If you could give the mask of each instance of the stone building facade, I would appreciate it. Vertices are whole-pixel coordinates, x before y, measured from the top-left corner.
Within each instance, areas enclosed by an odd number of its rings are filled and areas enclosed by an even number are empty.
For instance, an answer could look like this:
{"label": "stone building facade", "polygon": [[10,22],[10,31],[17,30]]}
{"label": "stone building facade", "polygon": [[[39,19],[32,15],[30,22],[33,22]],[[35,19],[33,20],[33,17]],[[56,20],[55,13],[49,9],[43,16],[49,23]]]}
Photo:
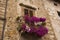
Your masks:
{"label": "stone building facade", "polygon": [[[37,17],[45,17],[47,19],[46,22],[46,26],[49,30],[48,34],[43,37],[42,36],[42,40],[60,40],[59,36],[60,38],[60,26],[59,28],[60,24],[59,21],[60,23],[59,19],[60,21],[60,19],[58,15],[57,11],[60,11],[60,7],[59,9],[60,5],[60,4],[57,3],[52,1],[48,0],[0,0],[0,40],[21,40],[21,38],[20,34],[17,29],[18,25],[17,21],[16,23],[16,18],[24,15],[24,9],[26,8],[33,11],[33,15]],[[54,4],[55,3],[58,5],[56,7]],[[41,39],[36,39],[39,40]]]}

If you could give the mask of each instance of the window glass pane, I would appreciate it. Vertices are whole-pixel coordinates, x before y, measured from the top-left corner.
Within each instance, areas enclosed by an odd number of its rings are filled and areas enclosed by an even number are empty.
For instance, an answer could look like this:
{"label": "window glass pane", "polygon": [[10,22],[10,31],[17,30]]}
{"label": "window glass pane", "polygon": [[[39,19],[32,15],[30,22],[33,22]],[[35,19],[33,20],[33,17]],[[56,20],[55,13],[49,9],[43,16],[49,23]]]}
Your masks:
{"label": "window glass pane", "polygon": [[30,17],[34,16],[33,15],[33,11],[30,10],[29,13],[30,13]]}
{"label": "window glass pane", "polygon": [[[28,9],[24,9],[24,15],[28,15]],[[26,20],[25,19],[25,23],[29,24],[30,23]]]}
{"label": "window glass pane", "polygon": [[24,9],[24,14],[27,15],[28,13],[28,9]]}
{"label": "window glass pane", "polygon": [[[31,18],[33,15],[33,10],[29,10],[29,14]],[[34,26],[34,22],[31,22],[30,25]]]}
{"label": "window glass pane", "polygon": [[[24,10],[24,15],[29,15],[31,18],[33,15],[33,10],[25,9]],[[26,23],[29,25],[34,26],[34,22],[30,22],[25,20],[25,24]]]}

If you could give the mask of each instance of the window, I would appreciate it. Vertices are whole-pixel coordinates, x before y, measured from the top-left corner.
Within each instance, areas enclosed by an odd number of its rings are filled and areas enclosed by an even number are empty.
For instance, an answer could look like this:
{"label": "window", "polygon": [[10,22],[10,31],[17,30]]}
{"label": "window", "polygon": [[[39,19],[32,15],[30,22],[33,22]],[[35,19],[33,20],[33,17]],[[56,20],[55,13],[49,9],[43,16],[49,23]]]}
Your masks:
{"label": "window", "polygon": [[[24,15],[29,15],[31,18],[33,15],[34,10],[28,9],[25,8],[24,11]],[[26,23],[29,25],[34,25],[34,22],[30,23],[29,22],[25,20],[25,24]]]}
{"label": "window", "polygon": [[28,10],[26,9],[24,9],[24,15],[27,15],[28,14]]}
{"label": "window", "polygon": [[31,18],[33,15],[33,10],[28,9],[24,9],[24,15],[29,15]]}
{"label": "window", "polygon": [[57,12],[59,17],[60,17],[60,12],[58,10]]}
{"label": "window", "polygon": [[[22,11],[23,15],[27,15],[31,17],[33,16],[36,9],[36,7],[32,5],[30,5],[23,3],[18,4],[22,7]],[[25,20],[25,24],[26,23],[30,25],[34,25],[34,22],[30,23],[29,22]]]}
{"label": "window", "polygon": [[34,16],[33,15],[33,11],[30,10],[29,13],[30,13],[30,17]]}

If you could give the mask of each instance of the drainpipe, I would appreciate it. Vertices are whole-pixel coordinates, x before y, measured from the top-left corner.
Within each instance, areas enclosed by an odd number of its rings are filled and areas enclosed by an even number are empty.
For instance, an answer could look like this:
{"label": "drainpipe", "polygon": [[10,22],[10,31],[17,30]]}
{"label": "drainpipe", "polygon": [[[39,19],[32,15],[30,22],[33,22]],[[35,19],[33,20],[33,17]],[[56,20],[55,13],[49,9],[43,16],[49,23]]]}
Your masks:
{"label": "drainpipe", "polygon": [[4,34],[6,23],[6,18],[7,8],[8,0],[6,0],[5,9],[4,16],[4,20],[2,32],[2,36],[1,40],[4,40]]}

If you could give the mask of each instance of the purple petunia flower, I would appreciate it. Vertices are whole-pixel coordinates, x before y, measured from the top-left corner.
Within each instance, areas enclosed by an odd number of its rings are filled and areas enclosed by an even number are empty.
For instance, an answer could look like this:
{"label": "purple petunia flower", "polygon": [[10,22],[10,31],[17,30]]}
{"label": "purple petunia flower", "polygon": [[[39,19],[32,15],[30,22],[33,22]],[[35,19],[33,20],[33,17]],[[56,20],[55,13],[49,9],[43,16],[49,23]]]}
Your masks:
{"label": "purple petunia flower", "polygon": [[48,29],[46,27],[40,26],[38,29],[34,27],[31,27],[26,29],[26,25],[22,25],[22,29],[27,32],[29,33],[33,33],[41,37],[48,33]]}
{"label": "purple petunia flower", "polygon": [[27,15],[24,16],[25,21],[30,21],[30,17]]}
{"label": "purple petunia flower", "polygon": [[26,26],[24,23],[22,26],[23,31],[24,29],[25,31]]}
{"label": "purple petunia flower", "polygon": [[31,17],[31,21],[38,22],[40,21],[40,19],[36,17],[32,16],[34,17]]}
{"label": "purple petunia flower", "polygon": [[40,18],[41,23],[42,22],[45,22],[46,18]]}
{"label": "purple petunia flower", "polygon": [[33,27],[30,27],[31,31],[30,29],[30,33],[34,33],[33,32],[35,33],[37,29]]}
{"label": "purple petunia flower", "polygon": [[38,30],[36,32],[37,35],[39,36],[43,36],[48,33],[48,29],[44,27],[42,27],[38,28]]}
{"label": "purple petunia flower", "polygon": [[[48,33],[48,29],[45,27],[41,26],[38,28],[33,27],[29,27],[24,24],[23,23],[22,28],[23,30],[29,33],[33,33],[41,37]],[[32,22],[45,22],[46,18],[39,18],[32,16],[34,17],[30,17],[27,15],[24,16],[25,21]]]}
{"label": "purple petunia flower", "polygon": [[27,15],[24,16],[25,21],[32,22],[45,22],[46,18],[39,18],[32,16],[34,17],[30,17]]}

